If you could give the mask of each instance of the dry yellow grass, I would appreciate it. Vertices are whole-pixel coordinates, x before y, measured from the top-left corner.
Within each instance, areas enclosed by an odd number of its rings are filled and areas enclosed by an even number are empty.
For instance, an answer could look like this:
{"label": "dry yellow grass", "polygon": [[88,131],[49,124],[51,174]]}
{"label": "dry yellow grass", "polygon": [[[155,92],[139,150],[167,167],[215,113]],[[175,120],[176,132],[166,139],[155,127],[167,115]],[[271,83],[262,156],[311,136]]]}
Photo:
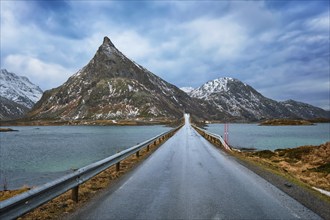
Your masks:
{"label": "dry yellow grass", "polygon": [[26,186],[23,186],[23,187],[17,190],[10,190],[0,191],[0,201],[3,201],[16,195],[20,194],[29,190],[30,190],[30,188]]}
{"label": "dry yellow grass", "polygon": [[252,160],[259,163],[265,164],[276,169],[289,174],[303,182],[309,185],[329,191],[330,191],[330,142],[328,142],[319,146],[304,146],[296,148],[290,149],[279,149],[274,152],[270,151],[248,152],[243,152],[242,154]]}

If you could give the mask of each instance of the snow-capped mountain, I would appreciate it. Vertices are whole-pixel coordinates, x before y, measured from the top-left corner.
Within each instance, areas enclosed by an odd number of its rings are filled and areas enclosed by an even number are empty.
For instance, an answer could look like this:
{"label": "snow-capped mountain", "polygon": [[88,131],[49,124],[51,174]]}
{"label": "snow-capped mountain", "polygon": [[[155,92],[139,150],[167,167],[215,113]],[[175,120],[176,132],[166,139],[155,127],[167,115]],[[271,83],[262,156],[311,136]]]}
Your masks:
{"label": "snow-capped mountain", "polygon": [[13,73],[9,72],[5,69],[1,69],[0,76],[0,96],[1,96],[16,103],[24,106],[30,109],[41,97],[43,92],[39,87],[34,84],[30,82],[28,78],[23,76],[19,76]]}
{"label": "snow-capped mountain", "polygon": [[45,92],[40,101],[37,103],[29,114],[32,119],[49,119],[72,120],[90,119],[94,120],[101,119],[154,118],[181,118],[184,111],[193,111],[196,116],[203,116],[204,109],[192,98],[175,86],[166,82],[143,67],[130,60],[115,47],[108,37],[105,37],[103,42],[90,62],[84,67],[68,79],[64,84],[57,88]]}
{"label": "snow-capped mountain", "polygon": [[306,119],[318,117],[324,117],[327,115],[325,110],[317,108],[313,106],[302,103],[299,104],[299,108],[297,102],[291,101],[281,103],[265,97],[250,86],[236,79],[225,77],[210,81],[189,93],[190,96],[202,100],[206,100],[218,110],[230,114],[235,120],[255,121],[267,118],[306,118]]}
{"label": "snow-capped mountain", "polygon": [[228,84],[235,81],[235,79],[227,77],[223,77],[225,78],[221,78],[210,81],[204,84],[200,87],[189,92],[189,94],[193,97],[195,97],[201,99],[206,99],[208,100],[211,94],[221,92],[227,92],[228,90]]}

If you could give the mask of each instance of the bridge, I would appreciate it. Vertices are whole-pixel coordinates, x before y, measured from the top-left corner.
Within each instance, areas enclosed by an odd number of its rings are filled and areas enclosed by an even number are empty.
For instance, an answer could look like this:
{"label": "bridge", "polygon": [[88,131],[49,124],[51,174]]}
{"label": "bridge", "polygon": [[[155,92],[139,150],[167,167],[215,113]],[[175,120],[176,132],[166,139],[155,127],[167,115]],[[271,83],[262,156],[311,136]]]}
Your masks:
{"label": "bridge", "polygon": [[[33,192],[27,193],[0,206],[0,217],[11,219],[14,216],[19,216],[18,212],[26,207],[26,204],[36,204],[35,207],[72,188],[73,198],[77,197],[78,185],[110,166],[115,165],[120,170],[120,161],[125,157],[134,153],[138,156],[141,147],[147,147],[153,142],[173,134],[166,142],[140,165],[101,195],[96,197],[84,207],[69,217],[69,219],[300,219],[321,219],[319,216],[262,178],[239,163],[231,156],[224,151],[218,149],[203,137],[196,130],[190,123],[189,115],[185,114],[185,124],[178,131],[174,130],[147,141],[126,151],[81,169],[72,174],[45,186]],[[220,137],[213,136],[214,141],[223,141]],[[22,214],[32,209],[28,207]]]}

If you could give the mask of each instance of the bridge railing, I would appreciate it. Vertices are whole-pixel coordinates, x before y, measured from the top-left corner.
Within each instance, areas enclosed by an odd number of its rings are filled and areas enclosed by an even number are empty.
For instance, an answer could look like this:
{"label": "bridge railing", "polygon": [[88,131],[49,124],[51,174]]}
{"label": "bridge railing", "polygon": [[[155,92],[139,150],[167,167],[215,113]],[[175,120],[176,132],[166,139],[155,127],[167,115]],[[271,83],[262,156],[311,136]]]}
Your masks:
{"label": "bridge railing", "polygon": [[0,202],[0,219],[14,219],[23,215],[24,214],[29,212],[43,204],[49,201],[70,190],[72,190],[72,200],[78,202],[78,197],[79,185],[85,182],[98,174],[114,165],[116,166],[116,170],[119,171],[120,167],[120,162],[134,154],[138,157],[141,150],[145,148],[148,152],[151,145],[155,145],[170,137],[183,126],[181,125],[167,132],[165,132],[119,153],[113,155],[109,157],[86,166],[46,184],[42,185],[11,198]]}
{"label": "bridge railing", "polygon": [[229,151],[232,151],[231,147],[226,143],[220,135],[212,133],[206,130],[200,128],[195,125],[193,125],[191,126],[204,137],[210,141],[216,144],[220,144],[223,148]]}

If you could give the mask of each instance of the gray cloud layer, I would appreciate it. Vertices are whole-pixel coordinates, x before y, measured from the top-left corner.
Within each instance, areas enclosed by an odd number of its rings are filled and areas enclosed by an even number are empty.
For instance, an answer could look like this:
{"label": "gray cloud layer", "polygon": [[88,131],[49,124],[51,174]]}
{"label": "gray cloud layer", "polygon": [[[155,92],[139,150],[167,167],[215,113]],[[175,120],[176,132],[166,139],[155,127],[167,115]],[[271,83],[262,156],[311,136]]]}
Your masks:
{"label": "gray cloud layer", "polygon": [[159,1],[130,1],[126,2],[114,1],[1,1],[1,67],[29,77],[32,81],[37,83],[45,90],[59,85],[91,59],[105,35],[109,36],[115,45],[126,55],[166,80],[178,86],[191,86],[196,87],[207,81],[224,76],[235,77],[251,85],[268,97],[278,100],[294,99],[329,109],[329,1],[251,1],[205,1],[201,2]]}

